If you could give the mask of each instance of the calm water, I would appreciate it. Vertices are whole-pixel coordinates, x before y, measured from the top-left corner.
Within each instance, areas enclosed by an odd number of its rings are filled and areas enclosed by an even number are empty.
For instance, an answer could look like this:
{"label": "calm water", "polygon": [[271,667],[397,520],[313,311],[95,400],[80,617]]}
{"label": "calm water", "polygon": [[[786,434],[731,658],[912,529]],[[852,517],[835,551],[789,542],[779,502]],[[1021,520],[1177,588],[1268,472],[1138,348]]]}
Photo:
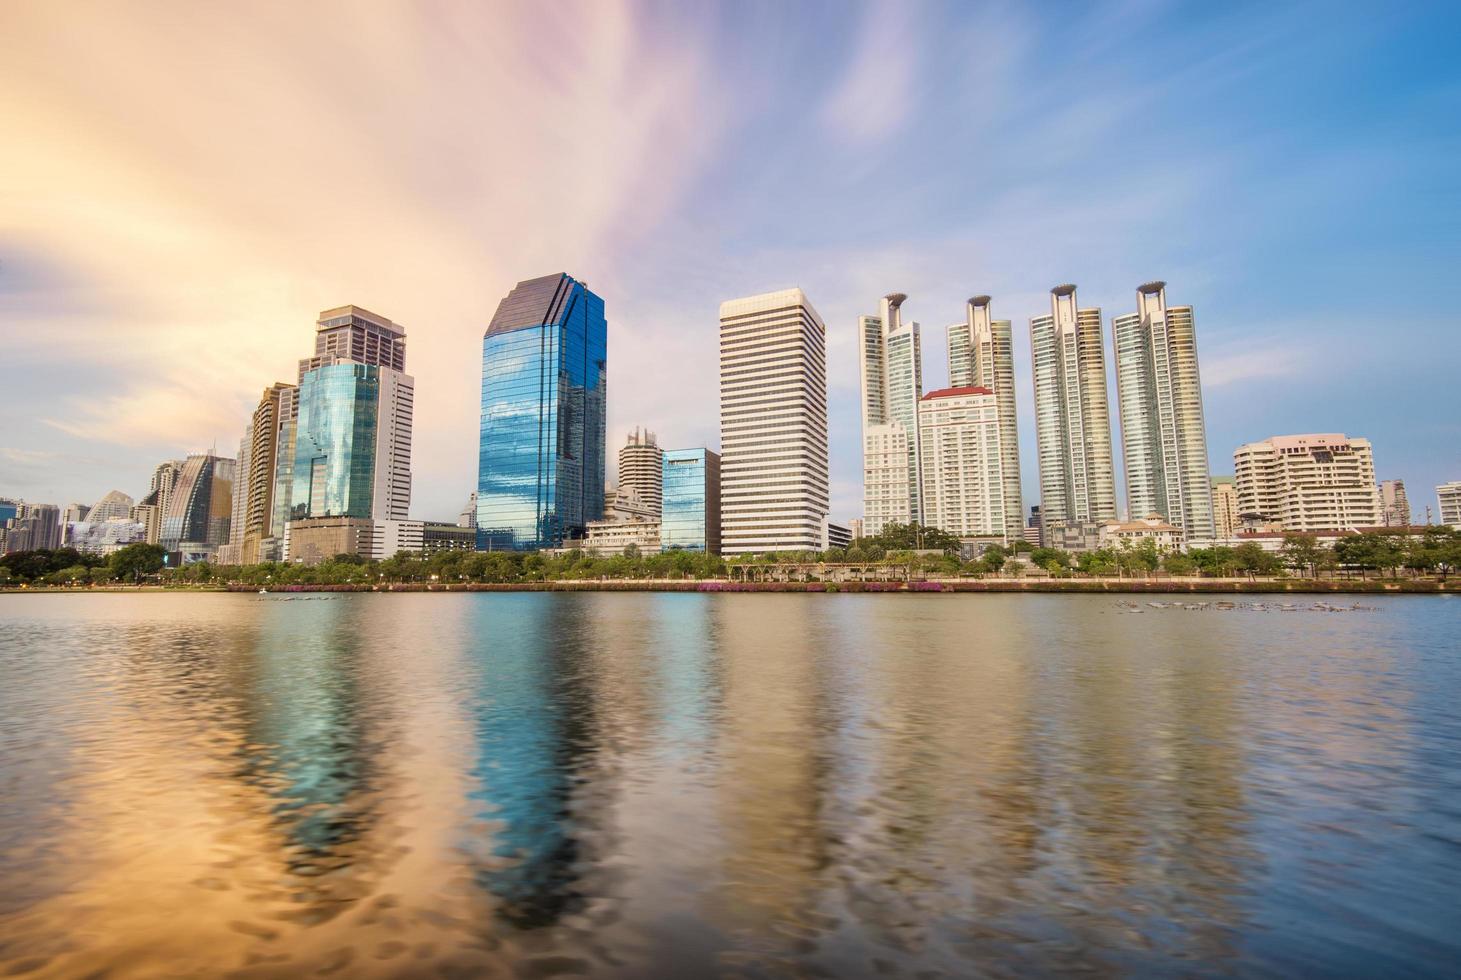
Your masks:
{"label": "calm water", "polygon": [[1122,611],[1106,596],[348,595],[315,599],[214,595],[0,596],[0,975],[116,977],[194,976],[1008,976],[1055,973],[1455,975],[1461,950],[1461,598],[1374,598],[1374,613]]}

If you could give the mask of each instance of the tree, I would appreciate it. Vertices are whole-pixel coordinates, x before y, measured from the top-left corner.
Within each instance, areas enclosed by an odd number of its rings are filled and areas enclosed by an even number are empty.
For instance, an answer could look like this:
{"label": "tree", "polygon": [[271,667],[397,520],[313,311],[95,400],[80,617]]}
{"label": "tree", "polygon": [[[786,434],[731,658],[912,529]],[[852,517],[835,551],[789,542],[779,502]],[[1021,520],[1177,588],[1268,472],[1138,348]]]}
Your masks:
{"label": "tree", "polygon": [[1000,572],[1005,566],[1010,554],[1002,545],[994,544],[987,547],[980,556],[979,567],[981,572],[991,574]]}
{"label": "tree", "polygon": [[112,554],[108,560],[108,567],[112,576],[122,581],[138,582],[145,575],[152,575],[162,571],[165,559],[165,550],[161,545],[140,543],[128,544]]}
{"label": "tree", "polygon": [[1285,535],[1280,553],[1284,564],[1316,578],[1318,570],[1325,562],[1327,556],[1332,556],[1332,550],[1319,543],[1317,536],[1303,533],[1290,533]]}
{"label": "tree", "polygon": [[1072,559],[1068,553],[1054,548],[1039,547],[1033,549],[1028,556],[1031,563],[1045,569],[1053,576],[1065,575],[1069,573]]}
{"label": "tree", "polygon": [[891,523],[886,525],[878,535],[862,539],[864,551],[871,546],[878,546],[886,551],[897,550],[929,550],[958,551],[962,545],[956,536],[937,528],[912,522],[908,524]]}
{"label": "tree", "polygon": [[1250,577],[1258,575],[1273,575],[1282,569],[1282,560],[1276,555],[1268,552],[1255,542],[1246,542],[1233,550],[1234,561],[1238,570],[1248,573]]}
{"label": "tree", "polygon": [[1197,570],[1197,563],[1189,556],[1174,552],[1165,556],[1162,560],[1162,565],[1165,571],[1175,576],[1190,576]]}

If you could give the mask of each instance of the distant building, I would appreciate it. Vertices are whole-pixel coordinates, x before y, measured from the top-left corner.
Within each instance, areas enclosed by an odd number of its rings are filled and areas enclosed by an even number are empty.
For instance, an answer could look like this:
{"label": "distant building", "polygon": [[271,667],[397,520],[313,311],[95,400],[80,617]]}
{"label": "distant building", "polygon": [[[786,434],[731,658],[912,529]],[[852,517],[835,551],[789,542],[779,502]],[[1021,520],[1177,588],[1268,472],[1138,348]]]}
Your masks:
{"label": "distant building", "polygon": [[1187,540],[1210,544],[1215,532],[1193,307],[1167,305],[1164,281],[1144,284],[1137,289],[1137,312],[1112,318],[1112,331],[1128,512],[1132,515],[1156,513],[1182,529]]}
{"label": "distant building", "polygon": [[116,517],[103,522],[79,522],[68,526],[67,532],[69,545],[84,553],[106,556],[130,544],[146,542],[147,529],[144,525],[125,517]]}
{"label": "distant building", "polygon": [[[148,493],[134,506],[131,517],[144,525],[146,543],[161,544],[162,520],[168,508],[172,493],[182,473],[185,460],[167,460],[155,467],[150,483]],[[87,516],[88,521],[96,520],[95,507]]]}
{"label": "distant building", "polygon": [[1306,532],[1380,525],[1380,508],[1370,443],[1366,439],[1333,433],[1278,436],[1237,448],[1234,457],[1239,512],[1245,521],[1258,522],[1286,531]]}
{"label": "distant building", "polygon": [[987,387],[972,386],[937,390],[924,395],[918,405],[925,524],[962,538],[996,537],[1008,543],[1015,535],[1006,526],[1000,421],[995,393]]}
{"label": "distant building", "polygon": [[1183,530],[1168,522],[1161,515],[1153,514],[1144,518],[1125,522],[1111,521],[1102,523],[1099,534],[1099,545],[1103,548],[1118,548],[1137,544],[1149,540],[1155,543],[1159,551],[1166,553],[1181,551],[1186,540]]}
{"label": "distant building", "polygon": [[861,539],[865,536],[865,526],[863,518],[854,518],[849,521],[848,528],[853,541]]}
{"label": "distant building", "polygon": [[1006,544],[1023,535],[1023,507],[1013,362],[1011,321],[991,319],[991,297],[982,295],[969,299],[966,304],[966,321],[948,327],[948,357],[951,388],[980,385],[993,391],[999,417],[1002,491],[1005,513]]}
{"label": "distant building", "polygon": [[236,513],[237,537],[242,564],[278,560],[282,547],[283,526],[287,521],[293,482],[294,427],[297,420],[297,386],[280,382],[263,390],[251,419],[246,467],[241,456],[238,478],[243,490],[234,497],[242,505]]}
{"label": "distant building", "polygon": [[130,518],[134,501],[132,497],[119,490],[112,490],[106,494],[91,507],[87,515],[87,521],[94,523],[102,523],[115,518]]}
{"label": "distant building", "polygon": [[1237,490],[1234,476],[1220,476],[1211,478],[1215,535],[1217,541],[1230,542],[1242,525],[1239,514]]}
{"label": "distant building", "polygon": [[824,543],[824,550],[835,548],[844,549],[850,547],[853,538],[849,527],[828,522],[826,529],[826,539]]}
{"label": "distant building", "polygon": [[792,289],[722,302],[720,309],[720,388],[722,463],[722,552],[727,555],[820,548],[829,507],[828,437],[826,381],[826,331],[823,322],[801,289]]}
{"label": "distant building", "polygon": [[663,490],[661,514],[660,545],[662,551],[683,550],[717,555],[721,553],[721,455],[703,447],[668,450],[663,453],[661,482]]}
{"label": "distant building", "polygon": [[637,488],[631,486],[605,489],[603,520],[612,521],[630,521],[655,519],[659,516],[655,511],[641,496]]}
{"label": "distant building", "polygon": [[626,444],[620,448],[618,459],[618,487],[620,491],[631,489],[635,491],[640,501],[648,508],[649,516],[656,517],[660,516],[662,501],[663,464],[664,452],[657,443],[653,432],[636,428],[627,438]]}
{"label": "distant building", "polygon": [[90,510],[89,505],[78,503],[73,503],[68,505],[63,509],[62,516],[62,523],[66,524],[80,522],[85,520]]}
{"label": "distant building", "polygon": [[385,560],[402,552],[427,556],[447,550],[469,551],[475,549],[476,535],[472,529],[449,523],[412,520],[374,519],[345,517],[324,517],[288,521],[283,549],[286,561],[309,565],[317,564],[342,554],[359,555],[369,560]]}
{"label": "distant building", "polygon": [[427,556],[444,551],[471,551],[476,549],[476,533],[474,528],[439,522],[423,522],[421,550]]}
{"label": "distant building", "polygon": [[903,323],[900,309],[907,295],[891,293],[881,299],[879,316],[860,316],[858,322],[861,369],[862,421],[864,444],[864,518],[869,534],[877,535],[890,523],[907,524],[924,520],[920,492],[918,401],[922,394],[920,326],[917,322]]}
{"label": "distant building", "polygon": [[1384,480],[1379,484],[1382,523],[1386,526],[1408,526],[1412,523],[1411,512],[1403,480]]}
{"label": "distant building", "polygon": [[1436,491],[1438,499],[1440,523],[1461,530],[1461,481],[1453,481],[1437,486]]}
{"label": "distant building", "polygon": [[248,470],[253,440],[253,424],[251,420],[246,426],[238,448],[230,510],[231,516],[228,543],[219,546],[216,561],[222,565],[243,565],[242,548],[248,495]]}
{"label": "distant building", "polygon": [[405,351],[405,330],[400,325],[358,306],[347,305],[321,312],[316,324],[315,355],[299,361],[299,375],[301,379],[308,373],[322,366],[347,362],[381,367],[404,373]]}
{"label": "distant building", "polygon": [[473,490],[458,517],[457,522],[458,527],[475,529],[477,525],[477,493]]}
{"label": "distant building", "polygon": [[583,548],[605,554],[622,554],[631,545],[641,554],[655,554],[662,550],[661,522],[657,517],[637,520],[617,521],[592,521],[587,524]]}
{"label": "distant building", "polygon": [[14,515],[0,522],[0,552],[7,553],[41,550],[54,550],[60,547],[62,539],[61,512],[57,505],[47,504],[29,504],[16,501],[6,501],[6,513],[13,511]]}
{"label": "distant building", "polygon": [[1026,524],[1026,540],[1039,547],[1044,543],[1043,532],[1043,524],[1040,505],[1036,504],[1029,507],[1029,514]]}
{"label": "distant building", "polygon": [[231,526],[231,509],[236,465],[235,460],[208,454],[194,454],[186,459],[162,517],[160,543],[166,551],[179,553],[181,563],[215,559],[218,547],[228,543]]}
{"label": "distant building", "polygon": [[607,329],[603,300],[565,272],[519,282],[499,305],[484,335],[477,507],[479,547],[494,550],[533,550],[557,547],[567,540],[584,536],[587,523],[602,518],[605,483],[605,432]]}
{"label": "distant building", "polygon": [[1030,318],[1041,506],[1046,545],[1060,547],[1054,540],[1094,540],[1102,522],[1116,519],[1116,496],[1101,310],[1097,308],[1079,309],[1074,285],[1056,286],[1051,292],[1051,314]]}

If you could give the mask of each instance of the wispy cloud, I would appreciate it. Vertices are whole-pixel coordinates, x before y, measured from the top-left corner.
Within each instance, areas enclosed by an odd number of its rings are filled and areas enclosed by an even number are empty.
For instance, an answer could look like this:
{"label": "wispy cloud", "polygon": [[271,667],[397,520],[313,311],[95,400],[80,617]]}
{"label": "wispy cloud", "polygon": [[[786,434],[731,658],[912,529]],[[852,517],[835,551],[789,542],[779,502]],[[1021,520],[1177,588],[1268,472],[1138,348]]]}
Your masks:
{"label": "wispy cloud", "polygon": [[866,7],[857,35],[856,45],[840,79],[822,108],[822,122],[835,134],[852,143],[874,143],[895,134],[911,117],[916,101],[915,82],[921,63],[916,24],[917,7],[913,4],[877,3]]}

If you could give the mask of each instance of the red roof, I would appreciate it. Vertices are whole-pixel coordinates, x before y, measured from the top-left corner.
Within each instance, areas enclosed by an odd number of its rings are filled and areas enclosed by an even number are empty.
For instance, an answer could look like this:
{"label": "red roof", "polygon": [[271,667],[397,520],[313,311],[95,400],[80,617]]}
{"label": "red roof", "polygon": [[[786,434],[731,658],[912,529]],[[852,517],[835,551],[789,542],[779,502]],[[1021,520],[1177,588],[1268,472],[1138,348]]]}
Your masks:
{"label": "red roof", "polygon": [[988,388],[981,386],[965,386],[941,389],[929,392],[923,395],[921,400],[928,400],[936,398],[976,395],[989,395],[994,393]]}

